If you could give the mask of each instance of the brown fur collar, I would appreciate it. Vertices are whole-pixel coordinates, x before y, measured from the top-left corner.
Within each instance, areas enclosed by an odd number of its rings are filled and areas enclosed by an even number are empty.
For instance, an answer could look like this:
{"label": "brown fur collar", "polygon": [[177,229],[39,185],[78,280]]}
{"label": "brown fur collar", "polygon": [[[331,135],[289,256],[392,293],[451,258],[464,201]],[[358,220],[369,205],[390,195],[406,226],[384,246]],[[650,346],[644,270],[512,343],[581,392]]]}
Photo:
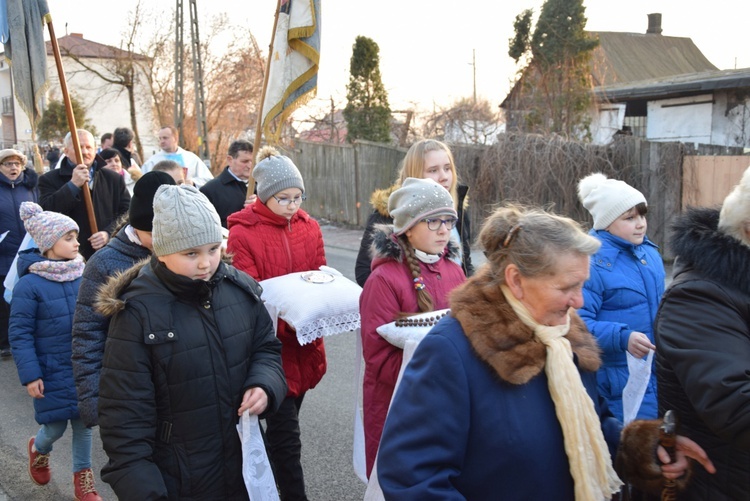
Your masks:
{"label": "brown fur collar", "polygon": [[[500,288],[501,282],[491,275],[489,266],[485,265],[473,276],[451,293],[451,314],[458,320],[477,355],[495,371],[501,379],[512,384],[520,385],[526,383],[542,371],[546,362],[546,347],[540,342],[535,340],[533,332],[521,322],[505,299]],[[601,365],[600,350],[595,339],[588,331],[583,322],[575,312],[571,312],[571,321],[570,332],[566,335],[577,358],[579,367],[587,371],[596,371]]]}
{"label": "brown fur collar", "polygon": [[396,183],[388,188],[375,190],[371,195],[370,202],[374,209],[384,217],[390,217],[388,209],[388,201],[392,192],[399,188],[399,187]]}

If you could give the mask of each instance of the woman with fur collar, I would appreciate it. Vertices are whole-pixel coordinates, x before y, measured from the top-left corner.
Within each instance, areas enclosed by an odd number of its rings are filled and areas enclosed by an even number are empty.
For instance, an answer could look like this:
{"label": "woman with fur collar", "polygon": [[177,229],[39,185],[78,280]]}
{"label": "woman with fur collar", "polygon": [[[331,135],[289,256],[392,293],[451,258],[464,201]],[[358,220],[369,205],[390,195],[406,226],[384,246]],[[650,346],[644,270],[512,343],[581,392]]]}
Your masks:
{"label": "woman with fur collar", "polygon": [[664,295],[655,323],[660,415],[671,408],[680,419],[680,431],[704,447],[716,465],[717,474],[709,475],[702,471],[696,471],[688,490],[680,500],[746,500],[750,494],[750,378],[747,371],[750,366],[750,252],[750,169],[747,169],[738,186],[725,198],[722,208],[690,208],[676,220],[672,227],[671,245],[675,255],[674,278]]}
{"label": "woman with fur collar", "polygon": [[446,144],[432,139],[425,139],[412,144],[403,161],[397,183],[389,188],[375,191],[372,195],[370,201],[374,209],[367,221],[355,266],[356,281],[362,288],[371,272],[372,257],[371,252],[375,225],[390,224],[394,221],[388,211],[389,196],[408,178],[417,178],[432,179],[449,191],[453,199],[458,221],[452,232],[454,238],[459,244],[454,260],[461,265],[466,276],[470,276],[475,272],[471,260],[471,231],[468,210],[468,186],[458,183],[458,175],[452,153]]}
{"label": "woman with fur collar", "polygon": [[[536,209],[508,207],[497,210],[485,223],[478,238],[489,260],[477,273],[450,295],[451,312],[423,339],[407,367],[393,401],[381,440],[377,467],[379,483],[387,499],[518,499],[597,500],[610,499],[622,485],[610,461],[619,441],[620,427],[596,392],[596,372],[601,363],[597,343],[575,311],[582,303],[582,287],[589,275],[589,258],[601,245],[571,220]],[[666,476],[679,477],[688,466],[681,450],[675,464],[662,467]],[[677,450],[695,448],[694,444],[680,437]],[[663,449],[658,452],[665,463],[670,460]],[[701,457],[699,448],[689,453]],[[655,446],[645,453],[654,454]]]}
{"label": "woman with fur collar", "polygon": [[363,393],[366,469],[368,477],[372,470],[382,429],[401,366],[403,350],[390,344],[375,330],[405,314],[431,311],[447,308],[448,293],[466,279],[463,271],[452,259],[456,254],[456,243],[450,237],[457,220],[452,198],[447,190],[430,179],[407,178],[401,187],[389,196],[389,211],[393,216],[393,225],[376,226],[373,243],[373,270],[366,282],[360,298],[361,332],[365,366]]}

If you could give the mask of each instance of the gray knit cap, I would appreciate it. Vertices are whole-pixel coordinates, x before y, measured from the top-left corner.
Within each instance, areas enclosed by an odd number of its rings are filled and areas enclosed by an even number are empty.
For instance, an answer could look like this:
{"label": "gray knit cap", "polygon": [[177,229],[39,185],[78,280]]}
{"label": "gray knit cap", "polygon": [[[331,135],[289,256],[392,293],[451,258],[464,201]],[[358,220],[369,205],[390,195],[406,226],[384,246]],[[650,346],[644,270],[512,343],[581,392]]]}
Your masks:
{"label": "gray knit cap", "polygon": [[641,203],[647,203],[643,194],[623,181],[607,178],[603,173],[594,173],[580,180],[578,187],[578,193],[580,201],[593,217],[593,229],[598,230],[606,229],[619,217],[627,211]]}
{"label": "gray knit cap", "polygon": [[277,193],[289,188],[298,188],[304,193],[305,189],[301,173],[289,157],[281,155],[268,156],[257,163],[253,170],[253,177],[257,183],[257,194],[261,201],[265,204],[267,200]]}
{"label": "gray knit cap", "polygon": [[391,193],[388,202],[388,210],[394,222],[394,232],[397,236],[403,234],[422,219],[433,216],[444,215],[457,216],[452,197],[446,189],[431,179],[406,178],[401,187]]}
{"label": "gray knit cap", "polygon": [[158,188],[154,197],[154,215],[152,235],[153,250],[156,256],[164,256],[192,248],[222,241],[221,222],[218,214],[208,198],[196,188],[186,184],[177,186],[171,185],[163,185]]}

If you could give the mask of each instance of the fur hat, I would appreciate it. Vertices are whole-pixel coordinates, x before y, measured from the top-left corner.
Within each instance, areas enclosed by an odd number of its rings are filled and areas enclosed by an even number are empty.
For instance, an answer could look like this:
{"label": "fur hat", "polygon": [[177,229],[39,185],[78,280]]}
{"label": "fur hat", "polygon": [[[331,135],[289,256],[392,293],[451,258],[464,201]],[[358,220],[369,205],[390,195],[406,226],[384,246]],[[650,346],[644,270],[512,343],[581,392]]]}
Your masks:
{"label": "fur hat", "polygon": [[394,232],[397,236],[404,233],[424,218],[432,216],[443,215],[457,216],[452,197],[446,189],[431,179],[406,178],[401,186],[390,195],[388,202],[388,210],[394,222]]}
{"label": "fur hat", "polygon": [[641,203],[648,204],[643,194],[623,181],[607,178],[603,173],[595,173],[581,179],[578,185],[578,193],[580,201],[593,217],[593,229],[598,230],[607,229],[617,218],[630,209]]}
{"label": "fur hat", "polygon": [[7,159],[14,156],[19,158],[22,165],[21,166],[22,169],[26,167],[27,161],[27,157],[21,152],[17,150],[13,149],[2,149],[0,152],[0,163],[4,162]]}
{"label": "fur hat", "polygon": [[257,183],[257,194],[263,204],[274,195],[279,192],[289,188],[298,188],[304,193],[305,189],[303,180],[300,172],[290,158],[282,155],[273,147],[266,146],[261,149],[257,157],[257,163],[253,170],[253,177]]}
{"label": "fur hat", "polygon": [[153,208],[154,196],[158,188],[162,185],[174,185],[176,184],[172,176],[162,171],[150,171],[141,177],[134,185],[129,210],[129,224],[134,228],[143,231],[152,231],[153,226],[154,212]]}
{"label": "fur hat", "polygon": [[41,206],[33,202],[24,202],[20,205],[19,214],[26,230],[33,239],[42,254],[52,248],[59,239],[69,232],[74,230],[78,233],[79,227],[74,220],[63,214],[50,211],[44,211]]}
{"label": "fur hat", "polygon": [[205,195],[193,186],[184,184],[179,186],[167,185],[159,186],[154,197],[154,214],[152,234],[153,249],[156,256],[163,256],[179,252],[188,249],[212,243],[222,243],[222,229],[219,216],[214,207]]}
{"label": "fur hat", "polygon": [[724,200],[720,213],[718,228],[722,232],[733,237],[749,247],[750,245],[750,239],[745,230],[745,225],[750,222],[750,166],[745,171],[740,181]]}

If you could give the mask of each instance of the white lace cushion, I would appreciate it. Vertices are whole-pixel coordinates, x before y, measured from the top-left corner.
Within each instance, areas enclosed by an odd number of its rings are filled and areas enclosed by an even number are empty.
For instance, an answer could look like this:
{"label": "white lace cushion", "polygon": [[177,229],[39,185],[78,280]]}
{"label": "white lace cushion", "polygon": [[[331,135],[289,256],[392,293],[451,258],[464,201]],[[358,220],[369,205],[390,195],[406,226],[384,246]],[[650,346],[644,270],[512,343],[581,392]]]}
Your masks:
{"label": "white lace cushion", "polygon": [[296,330],[298,342],[302,345],[308,344],[318,338],[356,330],[360,327],[359,300],[362,290],[359,285],[348,279],[332,268],[322,267],[320,269],[335,276],[329,283],[310,283],[301,278],[306,272],[293,273],[259,282],[263,289],[262,298],[272,318],[277,316],[285,321]]}
{"label": "white lace cushion", "polygon": [[[414,341],[418,344],[427,333],[431,330],[434,325],[424,326],[397,326],[395,321],[380,326],[376,329],[377,333],[391,344],[399,348],[403,349],[408,341]],[[427,319],[441,317],[450,310],[443,309],[436,311],[418,314],[407,317],[412,320]]]}

